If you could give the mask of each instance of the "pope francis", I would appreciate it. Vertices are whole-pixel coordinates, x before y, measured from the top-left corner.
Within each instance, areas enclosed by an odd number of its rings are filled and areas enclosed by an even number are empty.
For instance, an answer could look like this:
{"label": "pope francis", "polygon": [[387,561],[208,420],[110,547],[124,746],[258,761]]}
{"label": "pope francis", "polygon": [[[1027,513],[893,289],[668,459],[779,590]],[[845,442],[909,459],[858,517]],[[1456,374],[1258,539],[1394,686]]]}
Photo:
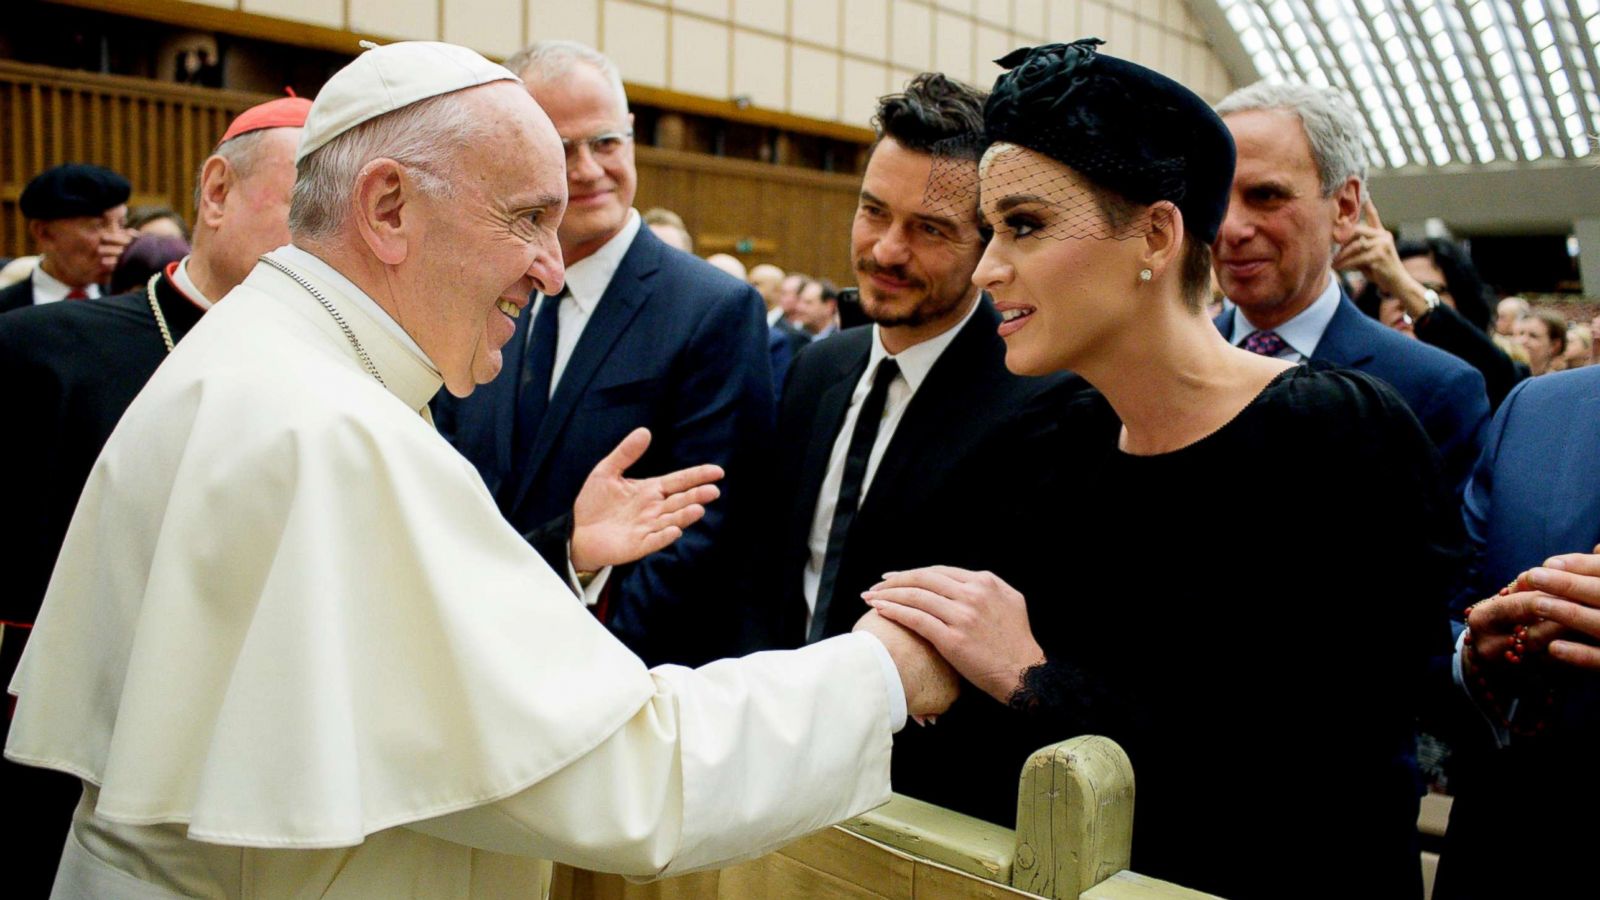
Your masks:
{"label": "pope francis", "polygon": [[586,575],[669,544],[715,495],[713,466],[639,482],[621,475],[649,439],[639,431],[598,467],[577,502],[565,579],[505,523],[474,469],[429,427],[427,403],[442,383],[459,396],[492,377],[530,291],[557,292],[564,275],[555,233],[566,203],[562,145],[548,119],[510,73],[466,49],[443,44],[405,43],[369,50],[327,82],[309,115],[298,152],[288,245],[272,252],[178,346],[123,417],[88,481],[12,690],[18,697],[7,757],[77,775],[85,782],[54,888],[54,897],[538,897],[544,858],[647,878],[749,857],[887,800],[890,738],[907,715],[939,713],[954,696],[954,677],[929,649],[882,620],[804,650],[647,671],[573,596]]}

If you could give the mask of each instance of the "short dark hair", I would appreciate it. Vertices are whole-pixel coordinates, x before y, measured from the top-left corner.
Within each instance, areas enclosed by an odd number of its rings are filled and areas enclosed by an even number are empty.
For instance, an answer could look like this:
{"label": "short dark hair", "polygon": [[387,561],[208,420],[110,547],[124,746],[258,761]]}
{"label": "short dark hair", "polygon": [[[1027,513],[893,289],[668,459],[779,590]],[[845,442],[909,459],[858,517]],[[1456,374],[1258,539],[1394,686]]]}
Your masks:
{"label": "short dark hair", "polygon": [[879,142],[888,136],[907,149],[929,155],[955,156],[977,161],[985,148],[983,138],[983,111],[988,93],[939,73],[926,72],[913,77],[902,92],[881,97],[872,123]]}

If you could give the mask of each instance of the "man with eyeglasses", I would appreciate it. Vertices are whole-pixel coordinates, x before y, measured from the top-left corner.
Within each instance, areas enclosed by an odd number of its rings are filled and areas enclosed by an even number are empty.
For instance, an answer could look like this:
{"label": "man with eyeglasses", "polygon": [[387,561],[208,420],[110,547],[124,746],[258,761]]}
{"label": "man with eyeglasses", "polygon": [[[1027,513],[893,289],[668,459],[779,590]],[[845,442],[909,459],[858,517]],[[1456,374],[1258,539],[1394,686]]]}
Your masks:
{"label": "man with eyeglasses", "polygon": [[566,286],[555,296],[535,295],[507,347],[503,375],[461,400],[442,393],[433,406],[440,430],[478,468],[507,520],[531,539],[567,526],[574,501],[590,470],[635,427],[651,428],[653,444],[630,474],[640,478],[703,463],[718,463],[726,473],[719,501],[671,547],[612,573],[593,612],[646,662],[695,664],[729,654],[751,610],[743,586],[753,529],[743,524],[753,513],[753,473],[762,469],[773,426],[774,402],[763,302],[752,288],[690,255],[673,251],[642,225],[632,205],[637,182],[630,112],[619,73],[608,59],[585,45],[549,40],[528,47],[506,63],[552,120],[566,150],[568,206],[557,233],[566,266]]}

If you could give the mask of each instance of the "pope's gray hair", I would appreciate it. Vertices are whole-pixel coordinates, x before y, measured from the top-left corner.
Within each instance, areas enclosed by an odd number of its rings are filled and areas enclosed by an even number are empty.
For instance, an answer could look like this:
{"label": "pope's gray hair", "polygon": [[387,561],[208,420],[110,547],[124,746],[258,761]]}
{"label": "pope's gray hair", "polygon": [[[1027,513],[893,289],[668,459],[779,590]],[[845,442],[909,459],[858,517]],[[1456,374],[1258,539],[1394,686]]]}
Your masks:
{"label": "pope's gray hair", "polygon": [[568,73],[575,63],[584,63],[598,70],[610,85],[616,96],[620,114],[626,116],[629,106],[619,69],[605,55],[582,43],[566,40],[547,40],[537,42],[513,55],[504,62],[504,66],[528,84],[553,81]]}
{"label": "pope's gray hair", "polygon": [[489,133],[483,116],[455,92],[421,100],[364,122],[335,137],[298,162],[288,221],[291,236],[326,240],[344,224],[357,176],[369,162],[387,157],[403,165],[420,191],[432,196],[454,196],[458,175],[456,163],[460,148],[473,144]]}
{"label": "pope's gray hair", "polygon": [[1220,116],[1255,110],[1280,110],[1293,114],[1300,120],[1309,143],[1324,197],[1332,196],[1352,175],[1359,180],[1361,201],[1367,198],[1367,158],[1359,116],[1345,95],[1338,90],[1295,83],[1273,83],[1259,81],[1231,93],[1215,106],[1215,112]]}

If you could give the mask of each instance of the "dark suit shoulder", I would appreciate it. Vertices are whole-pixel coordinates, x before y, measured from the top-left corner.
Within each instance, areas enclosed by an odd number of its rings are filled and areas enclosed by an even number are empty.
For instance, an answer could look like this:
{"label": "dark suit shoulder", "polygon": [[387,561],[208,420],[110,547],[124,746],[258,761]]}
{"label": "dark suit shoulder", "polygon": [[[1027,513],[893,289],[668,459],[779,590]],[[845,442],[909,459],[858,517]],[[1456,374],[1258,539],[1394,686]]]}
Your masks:
{"label": "dark suit shoulder", "polygon": [[31,276],[0,290],[0,313],[8,312],[27,308],[33,306]]}
{"label": "dark suit shoulder", "polygon": [[141,291],[91,300],[63,301],[18,309],[0,318],[0,344],[9,353],[16,352],[28,357],[41,356],[64,343],[75,345],[82,341],[102,342],[133,334],[157,333],[152,315]]}
{"label": "dark suit shoulder", "polygon": [[719,307],[751,301],[760,304],[760,296],[752,287],[693,255],[668,246],[646,228],[642,227],[618,266],[618,273],[630,270],[660,279],[675,308],[702,306]]}

